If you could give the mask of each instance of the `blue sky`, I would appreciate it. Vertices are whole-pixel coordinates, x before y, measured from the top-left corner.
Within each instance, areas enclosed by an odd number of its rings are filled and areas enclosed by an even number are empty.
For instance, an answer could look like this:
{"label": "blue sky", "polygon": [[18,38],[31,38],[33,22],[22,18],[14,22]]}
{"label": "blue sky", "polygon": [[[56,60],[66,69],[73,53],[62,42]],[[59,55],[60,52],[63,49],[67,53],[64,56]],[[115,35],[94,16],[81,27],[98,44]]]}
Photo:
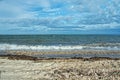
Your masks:
{"label": "blue sky", "polygon": [[0,0],[0,34],[120,34],[120,0]]}

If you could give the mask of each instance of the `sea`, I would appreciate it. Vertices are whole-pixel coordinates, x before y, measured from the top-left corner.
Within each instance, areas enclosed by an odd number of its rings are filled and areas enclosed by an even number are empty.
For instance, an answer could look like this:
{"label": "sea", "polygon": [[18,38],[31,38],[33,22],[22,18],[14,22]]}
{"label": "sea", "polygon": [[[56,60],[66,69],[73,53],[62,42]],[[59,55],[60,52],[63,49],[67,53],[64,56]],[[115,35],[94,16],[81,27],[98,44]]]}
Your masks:
{"label": "sea", "polygon": [[0,35],[0,49],[1,51],[6,50],[24,50],[41,51],[49,51],[47,50],[51,51],[74,50],[120,50],[120,35],[59,35],[55,34],[51,35],[50,34],[48,35]]}

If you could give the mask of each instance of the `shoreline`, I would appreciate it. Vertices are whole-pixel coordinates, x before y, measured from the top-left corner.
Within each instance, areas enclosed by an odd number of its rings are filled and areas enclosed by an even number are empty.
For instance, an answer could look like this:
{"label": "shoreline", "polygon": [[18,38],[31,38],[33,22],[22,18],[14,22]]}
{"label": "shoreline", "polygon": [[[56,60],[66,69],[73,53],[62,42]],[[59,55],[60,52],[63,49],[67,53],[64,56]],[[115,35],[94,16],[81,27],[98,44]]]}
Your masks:
{"label": "shoreline", "polygon": [[1,58],[6,58],[10,60],[30,60],[34,61],[47,60],[78,60],[87,61],[91,61],[104,60],[120,60],[120,58],[116,58],[104,57],[89,57],[91,58],[78,57],[64,58],[46,58],[44,57],[40,58],[31,56],[23,55],[14,55],[9,54],[5,55],[0,55]]}
{"label": "shoreline", "polygon": [[49,51],[50,50],[46,51],[48,50],[44,51],[45,50],[41,51],[27,50],[6,50],[2,52],[12,54],[24,55],[22,54],[28,55],[41,54],[76,54],[74,53],[81,54],[90,54],[88,53],[95,54],[102,54],[100,53],[105,54],[109,54],[113,53],[116,54],[116,53],[120,54],[120,50],[65,50],[61,51],[63,50],[59,51],[51,51],[53,50]]}
{"label": "shoreline", "polygon": [[30,56],[36,58],[46,59],[44,58],[49,59],[60,59],[58,58],[62,59],[65,58],[63,59],[75,58],[79,58],[77,59],[84,58],[90,58],[94,57],[99,58],[112,58],[110,59],[114,58],[112,59],[116,58],[120,58],[120,51],[116,51],[110,50],[112,51],[108,50],[110,51],[106,50],[76,50],[72,51],[74,50],[70,51],[17,51],[19,50],[16,51],[15,50],[11,51],[1,52],[1,55],[9,55],[24,56]]}

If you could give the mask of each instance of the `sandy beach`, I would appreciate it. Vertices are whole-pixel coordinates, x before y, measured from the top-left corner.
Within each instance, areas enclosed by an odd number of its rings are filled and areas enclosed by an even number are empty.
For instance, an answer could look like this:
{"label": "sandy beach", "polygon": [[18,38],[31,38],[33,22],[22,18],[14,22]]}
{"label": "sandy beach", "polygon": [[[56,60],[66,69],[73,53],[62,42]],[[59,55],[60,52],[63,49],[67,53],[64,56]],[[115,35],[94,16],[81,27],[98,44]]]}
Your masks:
{"label": "sandy beach", "polygon": [[73,50],[47,51],[40,51],[22,50],[4,50],[6,51],[1,51],[0,60],[0,80],[120,80],[120,50]]}
{"label": "sandy beach", "polygon": [[5,51],[5,53],[10,54],[23,55],[27,55],[31,56],[34,55],[38,55],[51,54],[120,54],[120,50],[70,50],[66,51],[68,50],[62,51],[34,51],[20,50],[9,50]]}
{"label": "sandy beach", "polygon": [[79,59],[38,59],[28,56],[13,56],[7,55],[9,56],[1,56],[0,59],[0,80],[119,80],[120,78],[120,61],[118,58],[117,60],[109,58],[101,58]]}

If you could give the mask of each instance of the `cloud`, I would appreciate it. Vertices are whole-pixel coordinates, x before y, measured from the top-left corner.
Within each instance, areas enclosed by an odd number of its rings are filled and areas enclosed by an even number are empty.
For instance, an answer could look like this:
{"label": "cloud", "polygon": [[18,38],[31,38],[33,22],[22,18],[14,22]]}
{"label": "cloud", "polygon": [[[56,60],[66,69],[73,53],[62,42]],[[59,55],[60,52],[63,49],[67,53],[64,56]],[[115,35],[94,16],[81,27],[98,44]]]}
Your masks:
{"label": "cloud", "polygon": [[26,11],[26,6],[28,6],[23,4],[19,1],[21,0],[12,1],[8,0],[2,0],[4,1],[0,2],[0,18],[26,18],[31,17],[34,15],[30,12]]}
{"label": "cloud", "polygon": [[[120,0],[90,0],[92,1],[86,0],[14,0],[16,1],[10,0],[4,0],[0,1],[0,30],[7,31],[7,30],[16,31],[23,31],[36,32],[34,31],[41,32],[47,32],[49,33],[51,31],[73,31],[77,30],[79,31],[83,30],[84,31],[93,30],[112,29],[119,29],[120,25],[120,4]],[[5,29],[3,28],[6,27]]]}

